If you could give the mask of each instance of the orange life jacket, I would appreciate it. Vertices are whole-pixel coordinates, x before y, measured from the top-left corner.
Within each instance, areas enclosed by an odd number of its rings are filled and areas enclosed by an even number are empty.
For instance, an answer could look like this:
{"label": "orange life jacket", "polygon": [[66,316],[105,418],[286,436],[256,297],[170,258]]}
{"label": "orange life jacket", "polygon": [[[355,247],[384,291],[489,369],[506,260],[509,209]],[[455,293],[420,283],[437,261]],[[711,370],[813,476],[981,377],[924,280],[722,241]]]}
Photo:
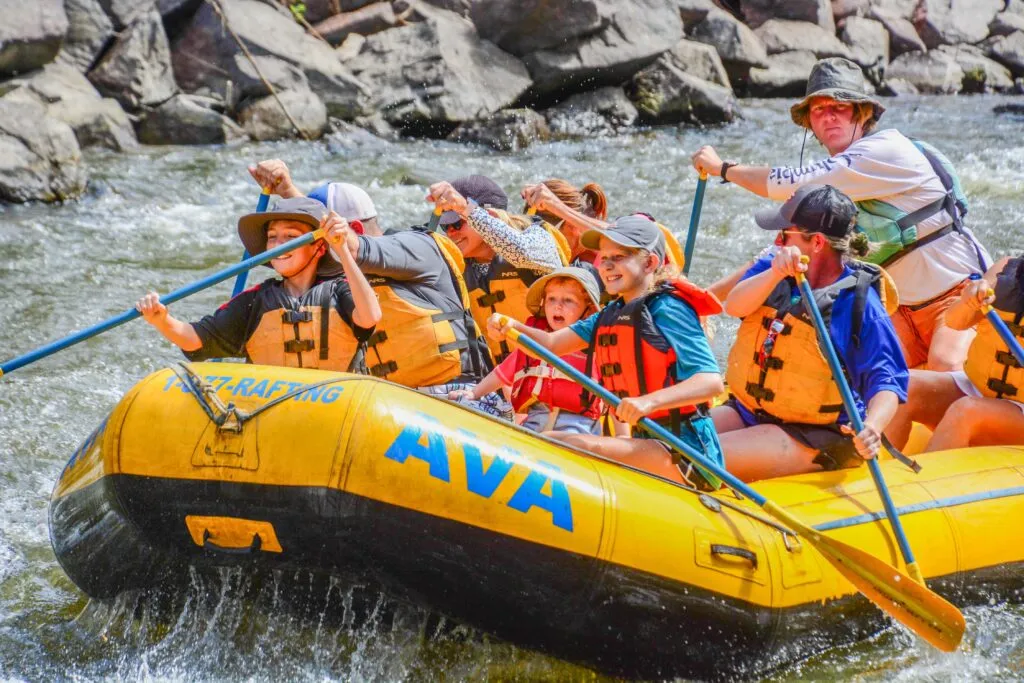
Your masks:
{"label": "orange life jacket", "polygon": [[259,285],[251,314],[258,317],[258,322],[246,341],[245,348],[248,359],[257,364],[339,371],[348,371],[360,346],[350,325],[341,318],[335,304],[333,279],[317,283],[297,300],[291,298],[278,287]]}
{"label": "orange life jacket", "polygon": [[[524,321],[531,315],[526,305],[526,296],[530,285],[542,276],[538,273],[527,269],[516,268],[500,256],[496,255],[490,265],[486,279],[479,276],[477,269],[467,265],[465,280],[469,292],[470,308],[478,330],[486,331],[488,320],[493,313],[500,313],[515,320]],[[495,341],[488,336],[486,340],[493,362],[498,365],[512,352],[507,341]]]}
{"label": "orange life jacket", "polygon": [[[977,335],[970,347],[964,367],[967,376],[983,395],[992,398],[1006,398],[1020,402],[1024,401],[1024,368],[1017,361],[988,319],[979,322]],[[993,308],[1019,342],[1024,344],[1024,256],[1010,260],[997,279]]]}
{"label": "orange life jacket", "polygon": [[[722,312],[722,305],[714,294],[695,285],[683,278],[661,284],[657,290],[627,304],[618,298],[601,311],[595,328],[588,369],[596,368],[599,381],[607,389],[620,397],[638,397],[679,382],[674,373],[677,356],[670,343],[654,323],[650,307],[656,299],[662,296],[674,296],[691,306],[698,316],[714,315]],[[672,431],[677,432],[681,421],[699,410],[707,410],[707,404],[658,411],[646,416],[657,421],[670,421]]]}
{"label": "orange life jacket", "polygon": [[[582,415],[596,420],[601,415],[602,407],[601,401],[591,396],[582,387],[555,368],[545,362],[524,353],[525,361],[523,367],[517,370],[513,379],[511,402],[517,413],[526,413],[533,404],[540,402],[550,408]],[[575,352],[561,358],[582,373],[586,373],[587,353]],[[532,317],[526,321],[527,325],[546,331],[551,331],[544,317]]]}

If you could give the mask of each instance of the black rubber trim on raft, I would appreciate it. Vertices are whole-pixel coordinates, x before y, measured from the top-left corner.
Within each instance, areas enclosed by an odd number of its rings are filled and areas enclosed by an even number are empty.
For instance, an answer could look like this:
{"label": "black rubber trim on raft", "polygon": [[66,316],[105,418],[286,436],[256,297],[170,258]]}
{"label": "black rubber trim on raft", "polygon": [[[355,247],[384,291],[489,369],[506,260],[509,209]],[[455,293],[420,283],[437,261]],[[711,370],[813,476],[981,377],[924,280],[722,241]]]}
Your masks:
{"label": "black rubber trim on raft", "polygon": [[[59,561],[71,578],[91,595],[112,596],[124,590],[170,579],[186,580],[185,563],[200,567],[247,566],[256,569],[297,568],[344,577],[368,578],[391,593],[423,604],[515,643],[584,664],[613,675],[652,678],[691,677],[721,679],[754,676],[810,654],[868,636],[890,622],[859,594],[824,604],[815,602],[780,611],[648,573],[331,489],[275,486],[110,475],[51,504],[51,534]],[[284,551],[280,553],[261,551],[249,556],[228,555],[194,545],[183,521],[186,515],[241,517],[271,522]],[[1019,585],[1024,565],[998,568],[998,587]],[[963,576],[929,580],[931,587],[948,595],[964,582]],[[680,527],[678,542],[693,543],[691,530]]]}
{"label": "black rubber trim on raft", "polygon": [[[931,510],[958,506],[981,501],[1024,495],[1024,487],[1013,487],[1011,488],[977,492],[969,494],[926,501],[897,508],[898,515],[902,515]],[[883,510],[818,524],[813,527],[819,531],[829,531],[882,520],[886,518],[886,512]]]}

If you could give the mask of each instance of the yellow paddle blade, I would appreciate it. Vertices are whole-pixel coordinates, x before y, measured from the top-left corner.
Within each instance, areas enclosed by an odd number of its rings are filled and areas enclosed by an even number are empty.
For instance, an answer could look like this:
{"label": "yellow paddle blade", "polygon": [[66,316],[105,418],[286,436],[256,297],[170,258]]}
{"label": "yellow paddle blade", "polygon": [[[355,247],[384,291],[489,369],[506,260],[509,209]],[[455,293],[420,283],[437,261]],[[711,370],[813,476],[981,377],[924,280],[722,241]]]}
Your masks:
{"label": "yellow paddle blade", "polygon": [[795,531],[822,554],[848,581],[877,606],[933,646],[945,652],[956,651],[966,630],[964,617],[956,607],[914,579],[870,554],[826,536],[801,522],[771,501],[766,501],[763,508]]}

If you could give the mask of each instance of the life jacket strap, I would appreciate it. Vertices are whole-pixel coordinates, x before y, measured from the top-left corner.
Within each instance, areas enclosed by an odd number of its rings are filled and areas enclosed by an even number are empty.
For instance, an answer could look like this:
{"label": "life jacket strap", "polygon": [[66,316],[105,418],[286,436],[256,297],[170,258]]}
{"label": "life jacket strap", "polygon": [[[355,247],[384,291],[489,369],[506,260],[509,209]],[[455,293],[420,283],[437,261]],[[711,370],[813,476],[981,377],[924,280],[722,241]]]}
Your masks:
{"label": "life jacket strap", "polygon": [[372,347],[387,341],[388,337],[386,330],[379,330],[370,335],[366,342],[367,347]]}
{"label": "life jacket strap", "polygon": [[312,322],[312,312],[308,310],[297,311],[289,309],[282,309],[282,319],[285,324],[295,324],[308,322]]}
{"label": "life jacket strap", "polygon": [[996,362],[1007,367],[1016,369],[1022,367],[1018,362],[1016,358],[1012,353],[1005,351],[998,351],[996,354]]}
{"label": "life jacket strap", "polygon": [[607,363],[600,366],[599,371],[603,377],[608,377],[618,375],[622,373],[622,368],[620,363],[617,362],[613,363]]}
{"label": "life jacket strap", "polygon": [[369,370],[370,374],[376,377],[385,377],[389,374],[393,373],[398,370],[398,366],[395,361],[391,360],[370,367]]}
{"label": "life jacket strap", "polygon": [[499,303],[505,300],[506,296],[504,291],[498,291],[493,293],[480,296],[477,300],[479,305],[486,308],[493,308],[495,304]]}

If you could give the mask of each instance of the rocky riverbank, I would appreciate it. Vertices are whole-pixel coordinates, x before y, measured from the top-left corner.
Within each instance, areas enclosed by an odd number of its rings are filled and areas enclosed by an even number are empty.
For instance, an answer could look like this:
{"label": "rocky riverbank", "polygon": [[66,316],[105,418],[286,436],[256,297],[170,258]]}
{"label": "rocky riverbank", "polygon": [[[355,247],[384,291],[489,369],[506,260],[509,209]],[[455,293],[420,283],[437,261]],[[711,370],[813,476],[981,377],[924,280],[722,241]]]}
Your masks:
{"label": "rocky riverbank", "polygon": [[728,122],[739,115],[741,97],[790,97],[801,94],[814,59],[841,55],[857,62],[881,94],[1024,91],[1024,0],[589,0],[253,0],[0,0],[0,201],[55,201],[80,195],[88,181],[80,148],[96,145],[120,151],[142,144],[215,144],[294,137],[317,139],[332,127],[359,126],[383,137],[403,135],[448,137],[506,150],[557,137],[612,135],[628,126],[670,123],[709,124]]}

